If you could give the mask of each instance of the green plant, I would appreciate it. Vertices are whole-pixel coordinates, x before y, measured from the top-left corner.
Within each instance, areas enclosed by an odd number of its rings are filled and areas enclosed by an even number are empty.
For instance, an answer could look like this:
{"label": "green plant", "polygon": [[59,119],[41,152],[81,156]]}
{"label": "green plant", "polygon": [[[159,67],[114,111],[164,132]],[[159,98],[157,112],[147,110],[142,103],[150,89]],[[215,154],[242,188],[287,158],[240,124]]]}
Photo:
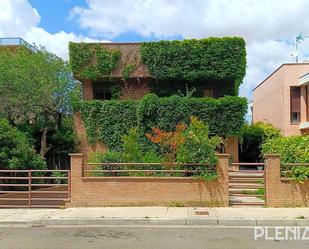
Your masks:
{"label": "green plant", "polygon": [[235,37],[225,37],[223,38],[209,38],[197,40],[196,39],[179,41],[170,41],[148,42],[142,43],[140,50],[141,56],[144,63],[150,71],[153,77],[160,80],[173,79],[188,82],[193,82],[198,81],[203,82],[208,81],[227,81],[233,85],[233,93],[237,95],[239,86],[241,84],[246,72],[246,53],[245,42],[243,38]]}
{"label": "green plant", "polygon": [[116,49],[110,50],[103,47],[99,44],[79,43],[75,43],[69,42],[69,52],[70,57],[69,61],[74,75],[83,79],[89,79],[96,80],[99,78],[109,76],[113,70],[117,67],[121,54],[120,50]]}
{"label": "green plant", "polygon": [[191,121],[189,127],[183,133],[184,138],[184,142],[180,146],[177,155],[177,162],[188,163],[199,163],[213,165],[217,164],[217,157],[215,156],[215,152],[217,147],[220,143],[220,138],[216,136],[209,138],[209,130],[208,126],[201,121],[195,117],[191,117]]}
{"label": "green plant", "polygon": [[94,143],[98,141],[103,141],[108,146],[110,150],[115,150],[120,151],[122,148],[122,139],[123,135],[127,134],[128,130],[132,128],[137,126],[137,116],[136,116],[138,101],[131,100],[121,101],[114,100],[106,101],[93,100],[91,101],[85,101],[79,104],[78,109],[80,110],[82,119],[85,125],[88,139],[90,143]]}
{"label": "green plant", "polygon": [[[309,163],[309,136],[297,135],[299,136],[281,137],[267,140],[262,146],[262,150],[263,154],[280,154],[281,164],[302,163]],[[302,182],[309,178],[309,167],[303,166],[298,166],[296,165],[291,168],[290,176],[296,180]]]}
{"label": "green plant", "polygon": [[247,162],[255,162],[262,161],[262,152],[261,154],[262,144],[269,139],[280,137],[282,136],[279,129],[275,128],[271,124],[263,122],[257,122],[253,124],[245,124],[242,128],[240,134],[239,140],[240,144],[240,160]]}
{"label": "green plant", "polygon": [[99,141],[103,141],[112,150],[121,150],[122,144],[121,138],[133,127],[139,127],[139,132],[141,141],[143,148],[150,147],[154,148],[150,141],[146,139],[144,135],[151,132],[153,127],[156,127],[167,132],[175,130],[177,124],[182,123],[188,125],[190,121],[190,116],[195,116],[208,125],[209,129],[209,134],[226,137],[238,135],[244,122],[244,118],[247,108],[247,99],[234,96],[223,97],[219,99],[203,98],[195,98],[175,96],[160,98],[153,94],[148,94],[140,100],[120,100],[102,101],[94,100],[81,102],[75,109],[81,111],[81,116],[86,128],[88,140],[92,143]]}
{"label": "green plant", "polygon": [[[52,177],[66,177],[67,175],[68,174],[64,172],[54,171],[52,173]],[[67,183],[67,179],[54,179],[54,181],[56,184],[60,184]]]}
{"label": "green plant", "polygon": [[302,215],[298,216],[297,215],[296,219],[304,219],[306,218]]}
{"label": "green plant", "polygon": [[1,169],[14,169],[18,170],[27,169],[46,169],[46,164],[42,157],[36,153],[32,144],[28,139],[27,135],[15,128],[11,126],[7,120],[2,118],[0,121],[0,163]]}
{"label": "green plant", "polygon": [[134,64],[127,64],[124,68],[122,72],[122,78],[126,80],[129,79],[130,76],[134,71],[136,67],[136,65]]}
{"label": "green plant", "polygon": [[127,134],[122,137],[123,145],[123,156],[125,161],[128,162],[140,162],[143,157],[142,145],[141,145],[137,127],[134,127],[129,130],[128,134]]}

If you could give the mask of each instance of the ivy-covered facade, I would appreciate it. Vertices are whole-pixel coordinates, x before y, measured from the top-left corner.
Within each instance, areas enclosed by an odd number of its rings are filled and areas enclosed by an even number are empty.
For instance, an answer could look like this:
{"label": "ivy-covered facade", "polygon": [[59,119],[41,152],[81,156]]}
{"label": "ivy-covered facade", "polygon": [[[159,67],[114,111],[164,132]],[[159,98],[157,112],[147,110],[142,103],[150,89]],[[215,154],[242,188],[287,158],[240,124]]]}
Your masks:
{"label": "ivy-covered facade", "polygon": [[[188,124],[191,116],[196,116],[209,125],[211,134],[226,138],[237,136],[243,123],[247,107],[247,100],[237,96],[240,85],[245,75],[246,67],[246,56],[245,41],[238,37],[225,37],[223,38],[209,38],[197,40],[146,42],[142,43],[70,43],[69,47],[70,55],[70,64],[75,77],[83,83],[84,101],[76,107],[76,125],[77,133],[87,141],[82,140],[82,148],[87,152],[98,149],[97,144],[101,144],[99,149],[109,149],[116,150],[120,148],[121,138],[131,127],[139,127],[141,139],[153,126],[169,131],[173,130],[178,123]],[[237,139],[230,142],[230,147],[226,152],[234,154],[234,160],[237,161],[238,147]]]}
{"label": "ivy-covered facade", "polygon": [[185,95],[189,92],[193,97],[221,97],[227,95],[237,95],[239,87],[244,77],[246,69],[246,56],[245,41],[238,37],[226,37],[222,38],[209,38],[197,40],[147,42],[141,43],[70,43],[69,47],[70,55],[70,63],[75,77],[83,82],[85,99],[125,99],[134,98],[139,99],[147,93],[154,93],[161,97],[171,96],[179,93]]}

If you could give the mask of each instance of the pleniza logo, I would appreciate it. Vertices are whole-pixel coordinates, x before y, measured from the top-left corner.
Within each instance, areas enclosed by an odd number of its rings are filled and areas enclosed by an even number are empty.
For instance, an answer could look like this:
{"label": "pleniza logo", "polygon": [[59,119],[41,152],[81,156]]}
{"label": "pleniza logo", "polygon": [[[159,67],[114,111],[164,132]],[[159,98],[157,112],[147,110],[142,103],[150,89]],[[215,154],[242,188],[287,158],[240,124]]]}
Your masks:
{"label": "pleniza logo", "polygon": [[254,227],[254,240],[309,240],[309,227],[286,226],[285,226],[276,226],[272,227]]}

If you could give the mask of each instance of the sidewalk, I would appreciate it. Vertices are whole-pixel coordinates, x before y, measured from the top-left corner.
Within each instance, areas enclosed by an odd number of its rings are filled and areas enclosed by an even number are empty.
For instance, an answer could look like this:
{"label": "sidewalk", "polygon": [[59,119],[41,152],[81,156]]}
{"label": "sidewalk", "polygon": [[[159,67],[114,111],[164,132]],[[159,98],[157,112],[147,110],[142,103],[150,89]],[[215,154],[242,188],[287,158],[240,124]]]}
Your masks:
{"label": "sidewalk", "polygon": [[54,209],[0,209],[0,226],[11,225],[21,225],[40,226],[51,225],[55,226],[68,225],[121,225],[125,226],[154,225],[170,225],[168,226],[179,225],[234,226],[309,226],[309,208],[202,208],[180,207],[107,207],[103,208],[82,208]]}

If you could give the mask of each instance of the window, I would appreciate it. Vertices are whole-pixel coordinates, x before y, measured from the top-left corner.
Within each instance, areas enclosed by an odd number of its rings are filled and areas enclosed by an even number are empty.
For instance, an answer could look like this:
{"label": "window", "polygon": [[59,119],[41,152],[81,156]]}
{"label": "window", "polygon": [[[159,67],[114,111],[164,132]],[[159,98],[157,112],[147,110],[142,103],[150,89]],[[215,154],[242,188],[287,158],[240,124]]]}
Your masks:
{"label": "window", "polygon": [[106,100],[110,100],[112,96],[110,91],[102,90],[95,90],[94,93],[94,97],[95,99]]}
{"label": "window", "polygon": [[301,96],[300,87],[291,87],[290,90],[290,113],[291,123],[298,124],[296,123],[300,123],[300,114],[301,110],[300,105],[300,98]]}
{"label": "window", "polygon": [[213,97],[214,96],[213,93],[213,89],[204,89],[204,97]]}

